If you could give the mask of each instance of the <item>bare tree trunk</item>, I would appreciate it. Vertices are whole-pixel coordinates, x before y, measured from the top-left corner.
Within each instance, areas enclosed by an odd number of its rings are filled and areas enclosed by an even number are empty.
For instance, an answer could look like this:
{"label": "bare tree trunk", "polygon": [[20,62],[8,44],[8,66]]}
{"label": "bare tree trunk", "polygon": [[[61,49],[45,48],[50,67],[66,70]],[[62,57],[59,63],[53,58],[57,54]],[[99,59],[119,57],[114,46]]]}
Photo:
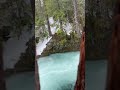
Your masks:
{"label": "bare tree trunk", "polygon": [[53,36],[52,35],[50,24],[48,14],[46,16],[48,28],[49,36]]}
{"label": "bare tree trunk", "polygon": [[[36,18],[35,17],[35,0],[30,0],[32,9],[33,18]],[[36,19],[34,19],[34,20],[35,20]]]}
{"label": "bare tree trunk", "polygon": [[[38,67],[37,60],[35,57],[35,90],[40,90],[40,83],[38,82],[40,82],[39,78]],[[32,22],[35,22],[35,0],[30,0],[31,2],[32,12],[34,21]],[[36,55],[34,56],[36,57]]]}
{"label": "bare tree trunk", "polygon": [[62,21],[63,20],[59,19],[60,25],[60,29],[63,30],[63,25],[62,27],[63,23],[62,25]]}
{"label": "bare tree trunk", "polygon": [[44,18],[44,12],[43,14],[44,10],[43,11],[44,8],[42,4],[41,5],[41,0],[39,0],[40,8],[40,16]]}
{"label": "bare tree trunk", "polygon": [[73,1],[74,13],[74,20],[75,26],[75,30],[79,36],[80,35],[81,35],[80,29],[80,25],[78,21],[78,11],[77,0],[71,0]]}
{"label": "bare tree trunk", "polygon": [[[42,11],[41,14],[42,15],[43,15],[47,16],[45,17],[46,19],[48,28],[49,36],[52,36],[51,27],[50,26],[49,17],[47,13],[42,14],[44,13],[42,12],[45,12],[46,8],[45,10],[46,5],[44,4],[44,0],[43,2],[43,6],[40,6]],[[39,0],[39,1],[40,1],[41,0]],[[44,17],[45,16],[43,16],[43,17]]]}
{"label": "bare tree trunk", "polygon": [[[63,30],[63,26],[62,22],[61,17],[59,17],[60,29]],[[60,7],[59,0],[56,0],[58,5],[59,11],[61,8]]]}

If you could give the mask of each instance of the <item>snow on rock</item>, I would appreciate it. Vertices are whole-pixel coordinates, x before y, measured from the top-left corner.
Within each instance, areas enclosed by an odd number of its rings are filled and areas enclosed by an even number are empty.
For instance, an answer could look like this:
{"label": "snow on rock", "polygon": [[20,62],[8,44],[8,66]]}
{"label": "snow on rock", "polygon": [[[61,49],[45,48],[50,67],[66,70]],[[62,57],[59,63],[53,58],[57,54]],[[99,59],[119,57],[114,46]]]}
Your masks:
{"label": "snow on rock", "polygon": [[41,55],[41,54],[46,47],[46,45],[50,40],[52,37],[48,37],[50,38],[45,38],[44,40],[39,42],[36,46],[36,51],[37,53],[35,54],[40,55]]}
{"label": "snow on rock", "polygon": [[10,69],[14,68],[14,66],[18,61],[21,54],[21,53],[25,52],[26,48],[27,48],[26,44],[33,35],[33,33],[24,31],[20,37],[18,41],[18,38],[16,37],[12,37],[6,42],[5,42],[3,46],[4,46],[3,56],[4,62],[4,69],[9,69],[12,68]]}
{"label": "snow on rock", "polygon": [[[46,47],[46,45],[50,40],[52,37],[48,38],[49,39],[45,38],[44,39],[44,40],[39,42],[36,46],[36,51],[37,53],[35,54],[40,55],[41,55],[41,54]],[[71,24],[67,22],[64,26],[63,24],[63,27],[69,36],[69,32],[70,33],[72,28]],[[59,22],[55,22],[53,18],[54,17],[50,17],[49,19],[50,23],[50,25],[54,24],[59,25]],[[51,26],[51,31],[53,35],[57,32],[58,28],[57,30],[57,26]],[[47,28],[47,25],[44,26]]]}

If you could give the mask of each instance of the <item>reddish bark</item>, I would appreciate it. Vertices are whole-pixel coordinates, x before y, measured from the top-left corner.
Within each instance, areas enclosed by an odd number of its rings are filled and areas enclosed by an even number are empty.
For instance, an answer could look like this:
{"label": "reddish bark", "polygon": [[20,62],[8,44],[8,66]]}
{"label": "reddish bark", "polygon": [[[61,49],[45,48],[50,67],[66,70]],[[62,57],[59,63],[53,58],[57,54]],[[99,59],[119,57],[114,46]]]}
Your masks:
{"label": "reddish bark", "polygon": [[85,90],[85,33],[84,31],[81,38],[80,49],[80,60],[78,68],[78,72],[77,79],[75,87],[75,90]]}
{"label": "reddish bark", "polygon": [[113,18],[114,20],[114,28],[112,33],[112,37],[110,45],[110,51],[108,61],[109,59],[108,63],[108,67],[107,80],[107,85],[106,90],[120,90],[120,6],[120,2],[119,1],[120,1],[120,0],[117,2],[119,2],[117,5],[119,5],[119,6],[117,6],[118,10],[115,11],[117,11],[117,15]]}

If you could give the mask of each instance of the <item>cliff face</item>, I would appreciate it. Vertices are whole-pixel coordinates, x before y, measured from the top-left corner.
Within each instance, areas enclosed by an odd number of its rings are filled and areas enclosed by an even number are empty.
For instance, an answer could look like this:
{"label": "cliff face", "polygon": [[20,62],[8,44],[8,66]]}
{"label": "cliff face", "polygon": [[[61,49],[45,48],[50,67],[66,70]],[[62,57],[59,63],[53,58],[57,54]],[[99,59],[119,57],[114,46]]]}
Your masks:
{"label": "cliff face", "polygon": [[82,36],[80,46],[80,59],[78,69],[77,79],[76,83],[75,88],[74,90],[85,90],[85,33],[83,33]]}

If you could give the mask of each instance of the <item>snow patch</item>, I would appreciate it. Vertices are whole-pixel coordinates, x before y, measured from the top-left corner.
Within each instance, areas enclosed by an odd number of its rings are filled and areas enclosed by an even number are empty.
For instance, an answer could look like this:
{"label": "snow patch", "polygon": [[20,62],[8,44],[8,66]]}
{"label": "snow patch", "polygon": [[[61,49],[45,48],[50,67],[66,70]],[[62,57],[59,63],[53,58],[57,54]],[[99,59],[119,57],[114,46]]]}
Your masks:
{"label": "snow patch", "polygon": [[40,55],[41,55],[41,54],[46,47],[46,45],[50,40],[52,37],[48,37],[50,38],[45,38],[44,40],[39,42],[36,46],[36,51],[37,53],[35,54]]}
{"label": "snow patch", "polygon": [[18,61],[21,54],[22,53],[24,53],[27,47],[26,44],[33,35],[33,33],[27,31],[23,31],[22,35],[20,36],[19,41],[17,37],[12,37],[6,42],[5,42],[3,46],[4,46],[3,54],[4,64],[4,69],[7,69],[12,68],[10,69],[14,68],[14,66]]}

